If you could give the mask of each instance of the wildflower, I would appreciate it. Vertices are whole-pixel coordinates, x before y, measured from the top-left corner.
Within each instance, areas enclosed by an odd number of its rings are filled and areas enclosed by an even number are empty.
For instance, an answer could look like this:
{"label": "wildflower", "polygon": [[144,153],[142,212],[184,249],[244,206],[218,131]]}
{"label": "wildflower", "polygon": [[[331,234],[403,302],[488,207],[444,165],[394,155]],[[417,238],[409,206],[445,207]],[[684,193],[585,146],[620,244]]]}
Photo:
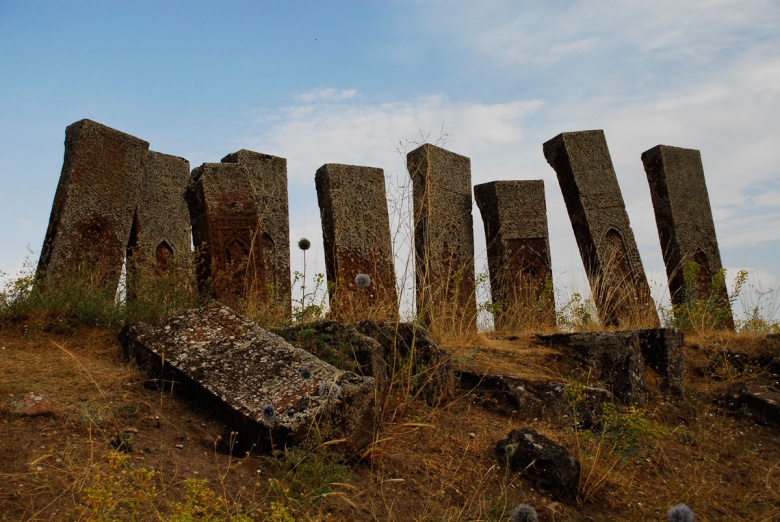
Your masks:
{"label": "wildflower", "polygon": [[331,383],[324,382],[319,385],[318,394],[321,396],[325,396],[330,398],[337,399],[341,396],[341,385],[334,383],[331,386]]}
{"label": "wildflower", "polygon": [[298,246],[300,250],[304,251],[308,250],[311,246],[311,242],[306,238],[301,238],[298,242]]}
{"label": "wildflower", "polygon": [[504,449],[506,454],[506,455],[511,456],[515,453],[517,447],[513,444],[507,444]]}
{"label": "wildflower", "polygon": [[667,518],[668,522],[694,522],[694,514],[690,507],[683,503],[680,503],[676,505],[669,508],[667,512]]}
{"label": "wildflower", "polygon": [[357,275],[355,279],[355,284],[359,287],[369,287],[371,284],[371,277],[367,274],[361,274],[357,274]]}
{"label": "wildflower", "polygon": [[262,407],[262,413],[265,420],[270,420],[275,417],[276,413],[276,409],[274,405],[270,403],[268,403]]}
{"label": "wildflower", "polygon": [[309,366],[305,365],[301,367],[299,371],[300,374],[303,379],[310,379],[312,376],[312,372]]}
{"label": "wildflower", "polygon": [[513,512],[509,522],[538,522],[538,516],[537,512],[533,506],[526,504],[520,504],[517,505]]}

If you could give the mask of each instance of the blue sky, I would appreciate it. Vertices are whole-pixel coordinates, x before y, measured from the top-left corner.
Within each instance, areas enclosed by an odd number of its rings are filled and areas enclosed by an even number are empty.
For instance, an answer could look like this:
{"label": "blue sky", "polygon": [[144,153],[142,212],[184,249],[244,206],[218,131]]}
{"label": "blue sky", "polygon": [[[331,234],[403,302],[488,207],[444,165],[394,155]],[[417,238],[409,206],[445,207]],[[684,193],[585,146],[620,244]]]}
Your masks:
{"label": "blue sky", "polygon": [[[188,158],[192,168],[243,148],[288,158],[292,242],[305,234],[314,242],[309,271],[324,271],[314,173],[324,162],[350,163],[384,168],[390,181],[405,182],[403,150],[426,135],[433,141],[444,136],[446,149],[471,157],[473,184],[500,179],[544,179],[546,188],[554,272],[558,288],[582,286],[582,265],[555,175],[542,156],[542,143],[561,132],[604,128],[645,267],[661,298],[665,279],[651,201],[639,154],[659,143],[701,149],[724,264],[732,274],[744,267],[764,290],[780,283],[780,3],[774,1],[483,1],[160,1],[0,1],[0,271],[18,273],[30,247],[34,261],[42,243],[62,163],[65,126],[86,117],[151,142],[151,149]],[[479,271],[484,263],[484,232],[475,206],[475,234]],[[293,269],[301,269],[297,248],[292,250]]]}

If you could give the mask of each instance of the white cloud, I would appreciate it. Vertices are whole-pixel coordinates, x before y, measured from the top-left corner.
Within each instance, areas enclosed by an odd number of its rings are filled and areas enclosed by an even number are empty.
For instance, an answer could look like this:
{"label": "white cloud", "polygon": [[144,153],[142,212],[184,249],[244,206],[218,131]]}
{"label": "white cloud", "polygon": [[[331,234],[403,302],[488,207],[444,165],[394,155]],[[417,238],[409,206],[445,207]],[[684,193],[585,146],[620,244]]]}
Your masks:
{"label": "white cloud", "polygon": [[318,88],[307,92],[298,94],[294,96],[295,101],[301,103],[311,103],[324,101],[335,102],[353,99],[357,94],[357,89],[343,89],[343,90],[332,88]]}

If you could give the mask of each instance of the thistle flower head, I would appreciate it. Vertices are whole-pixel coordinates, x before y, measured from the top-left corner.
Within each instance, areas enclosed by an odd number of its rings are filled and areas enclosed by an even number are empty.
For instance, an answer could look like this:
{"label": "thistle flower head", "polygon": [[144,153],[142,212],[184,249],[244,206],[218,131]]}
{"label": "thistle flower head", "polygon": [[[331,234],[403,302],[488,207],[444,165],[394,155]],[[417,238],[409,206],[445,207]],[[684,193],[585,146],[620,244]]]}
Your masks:
{"label": "thistle flower head", "polygon": [[276,409],[274,405],[270,403],[268,403],[263,406],[261,411],[265,420],[269,420],[275,417],[276,413]]}
{"label": "thistle flower head", "polygon": [[367,274],[366,274],[358,273],[355,278],[355,282],[356,286],[361,287],[369,287],[371,284],[371,277]]}
{"label": "thistle flower head", "polygon": [[318,394],[329,398],[338,399],[341,395],[341,386],[336,383],[321,382],[318,389]]}
{"label": "thistle flower head", "polygon": [[300,250],[304,251],[308,250],[311,246],[311,242],[306,238],[301,238],[298,242],[298,246]]}
{"label": "thistle flower head", "polygon": [[530,505],[521,503],[516,506],[514,510],[510,519],[510,522],[538,522],[538,514],[534,507]]}
{"label": "thistle flower head", "polygon": [[669,508],[667,512],[667,518],[668,522],[694,522],[694,514],[690,507],[683,503],[680,503],[676,505]]}
{"label": "thistle flower head", "polygon": [[302,378],[305,379],[310,379],[312,376],[312,372],[309,366],[305,365],[300,367],[299,372]]}

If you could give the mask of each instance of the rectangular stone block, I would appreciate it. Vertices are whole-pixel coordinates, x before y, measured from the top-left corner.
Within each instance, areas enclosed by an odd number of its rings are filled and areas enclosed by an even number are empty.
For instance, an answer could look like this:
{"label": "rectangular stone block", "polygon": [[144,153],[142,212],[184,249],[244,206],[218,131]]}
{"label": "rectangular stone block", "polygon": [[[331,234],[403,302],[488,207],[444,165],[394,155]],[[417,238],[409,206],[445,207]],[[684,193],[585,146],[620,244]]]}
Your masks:
{"label": "rectangular stone block", "polygon": [[[659,145],[644,152],[641,157],[650,187],[660,242],[667,273],[672,304],[681,305],[690,300],[714,300],[716,305],[725,311],[723,327],[735,329],[725,281],[713,281],[714,277],[722,270],[722,266],[700,154],[698,150]],[[695,263],[696,273],[692,275],[692,279],[686,286],[685,273],[689,263]]]}
{"label": "rectangular stone block", "polygon": [[322,226],[331,315],[336,319],[350,322],[371,319],[388,319],[393,320],[398,318],[398,301],[393,263],[393,256],[383,170],[378,168],[336,164],[325,164],[316,172],[315,179]]}
{"label": "rectangular stone block", "polygon": [[38,267],[38,277],[47,279],[50,284],[81,272],[102,279],[104,284],[116,287],[123,263],[127,256],[128,282],[127,295],[131,298],[143,291],[152,291],[155,279],[169,274],[170,270],[187,268],[190,250],[190,229],[184,194],[189,172],[189,164],[185,159],[150,151],[148,142],[86,119],[70,125],[66,130],[64,162]]}
{"label": "rectangular stone block", "polygon": [[492,299],[496,307],[494,313],[495,329],[500,330],[524,328],[535,328],[555,325],[555,307],[545,199],[544,184],[543,180],[511,181],[495,181],[474,186],[474,195],[482,216],[485,230]]}
{"label": "rectangular stone block", "polygon": [[221,163],[206,163],[193,170],[187,190],[187,199],[193,231],[193,242],[198,253],[197,277],[200,290],[221,300],[255,299],[258,305],[281,314],[283,320],[291,316],[289,253],[289,226],[285,159],[242,150],[225,157]]}
{"label": "rectangular stone block", "polygon": [[291,287],[287,164],[287,159],[242,149],[223,158],[221,163],[237,163],[246,167],[252,187],[258,219],[257,243],[259,244],[263,261],[263,277],[268,303],[283,309],[285,318],[291,317]]}
{"label": "rectangular stone block", "polygon": [[546,159],[556,172],[581,255],[602,323],[606,326],[632,327],[643,326],[658,326],[659,321],[619,187],[603,130],[563,133],[543,144],[543,150]]}
{"label": "rectangular stone block", "polygon": [[661,390],[666,394],[677,395],[682,393],[684,382],[683,351],[684,337],[679,330],[664,328],[603,332],[561,333],[536,336],[536,339],[549,346],[561,349],[575,358],[577,362],[593,372],[593,377],[608,384],[615,397],[626,403],[641,403],[645,401],[648,389],[646,378],[646,370],[651,370],[659,377]]}
{"label": "rectangular stone block", "polygon": [[344,439],[338,446],[348,455],[371,443],[378,418],[375,409],[374,379],[337,369],[303,350],[294,347],[219,303],[213,303],[202,308],[188,311],[157,327],[142,323],[131,324],[120,334],[125,356],[135,360],[154,378],[170,384],[198,405],[211,407],[238,433],[236,443],[241,450],[271,450],[293,445],[315,445],[323,442]]}
{"label": "rectangular stone block", "polygon": [[459,334],[476,331],[476,305],[470,159],[430,144],[424,144],[407,155],[407,167],[413,182],[416,286],[417,302],[417,313],[423,323],[436,332]]}
{"label": "rectangular stone block", "polygon": [[228,300],[260,294],[263,283],[257,271],[262,268],[262,257],[257,246],[258,217],[254,203],[253,192],[246,167],[238,164],[205,163],[192,171],[187,197],[192,225],[194,245],[197,253],[197,277],[200,290],[218,299]]}

